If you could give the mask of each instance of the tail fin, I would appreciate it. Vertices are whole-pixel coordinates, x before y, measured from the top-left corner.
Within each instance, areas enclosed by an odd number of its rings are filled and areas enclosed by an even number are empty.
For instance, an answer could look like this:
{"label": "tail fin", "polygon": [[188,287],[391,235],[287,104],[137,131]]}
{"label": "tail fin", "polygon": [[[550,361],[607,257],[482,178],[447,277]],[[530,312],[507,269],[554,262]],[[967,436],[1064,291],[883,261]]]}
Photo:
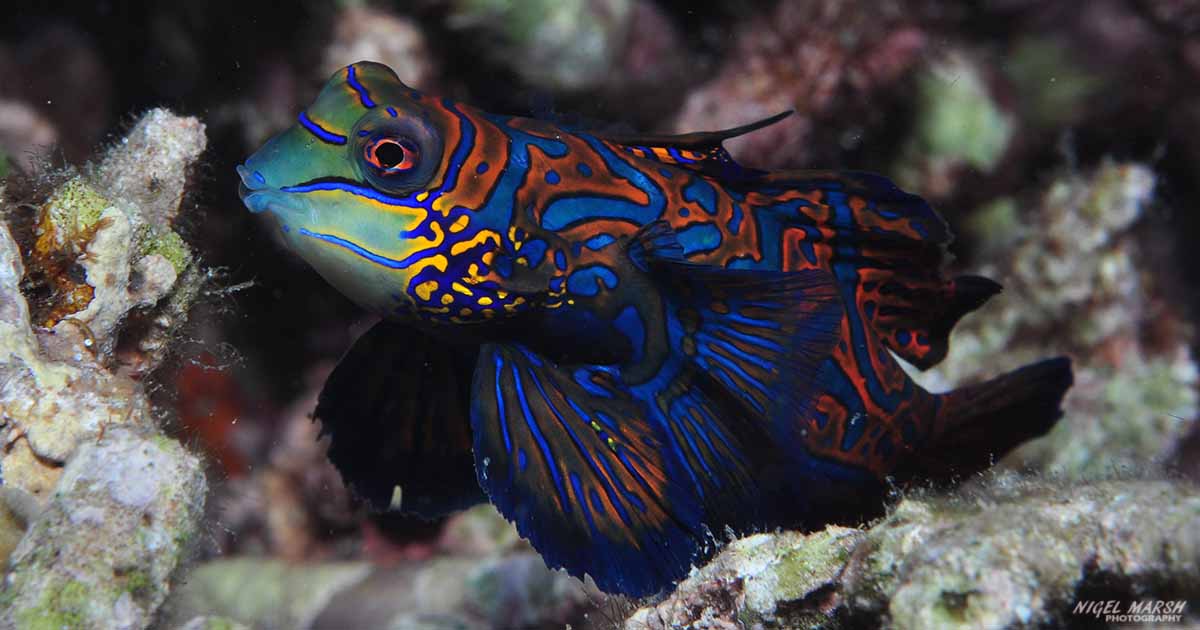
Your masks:
{"label": "tail fin", "polygon": [[1061,403],[1066,392],[1073,382],[1071,363],[1067,357],[1057,357],[1032,364],[982,383],[957,389],[942,396],[942,405],[937,422],[940,429],[915,455],[909,470],[900,471],[902,477],[915,476],[934,479],[966,476],[984,469],[1024,442],[1047,433],[1062,416]]}

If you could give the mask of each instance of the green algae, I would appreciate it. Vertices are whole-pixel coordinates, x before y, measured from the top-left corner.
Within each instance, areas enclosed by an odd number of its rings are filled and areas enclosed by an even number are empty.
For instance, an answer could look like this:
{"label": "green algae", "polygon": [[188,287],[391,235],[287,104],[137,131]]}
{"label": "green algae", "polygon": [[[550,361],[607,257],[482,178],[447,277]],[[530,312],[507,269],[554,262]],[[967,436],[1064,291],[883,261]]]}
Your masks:
{"label": "green algae", "polygon": [[21,611],[17,614],[17,629],[22,630],[61,630],[65,628],[82,628],[87,620],[87,607],[91,596],[89,588],[83,583],[76,581],[70,581],[64,584],[46,590],[37,605]]}
{"label": "green algae", "polygon": [[139,256],[143,256],[155,254],[161,255],[169,261],[177,274],[181,274],[192,263],[192,254],[190,249],[178,233],[170,229],[156,229],[149,226],[144,226],[139,230],[135,240],[136,244],[135,248]]}
{"label": "green algae", "polygon": [[111,206],[111,202],[81,177],[74,177],[58,187],[43,206],[42,230],[51,229],[60,234],[59,238],[72,238],[92,230],[100,220],[105,209]]}

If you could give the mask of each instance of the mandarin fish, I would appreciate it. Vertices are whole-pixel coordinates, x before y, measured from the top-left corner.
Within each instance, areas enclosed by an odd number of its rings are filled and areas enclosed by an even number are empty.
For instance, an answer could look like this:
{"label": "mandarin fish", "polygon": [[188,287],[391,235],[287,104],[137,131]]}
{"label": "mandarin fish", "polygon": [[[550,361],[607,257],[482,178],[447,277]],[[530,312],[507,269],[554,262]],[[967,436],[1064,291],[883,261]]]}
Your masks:
{"label": "mandarin fish", "polygon": [[384,65],[360,61],[335,73],[298,121],[238,166],[243,203],[266,218],[284,244],[357,304],[383,318],[346,353],[323,388],[315,415],[330,440],[328,455],[352,490],[376,509],[397,509],[430,518],[490,500],[551,566],[590,577],[605,591],[640,596],[663,591],[711,554],[725,536],[784,527],[811,529],[880,512],[892,482],[941,481],[972,474],[1054,424],[1073,375],[1067,358],[1053,358],[949,393],[933,394],[914,383],[896,357],[924,370],[944,358],[952,325],[1001,289],[986,277],[942,275],[951,231],[927,203],[878,175],[861,172],[755,170],[737,163],[722,147],[723,140],[770,125],[786,114],[731,130],[681,135],[614,135],[563,128],[550,122],[491,113],[407,87]]}

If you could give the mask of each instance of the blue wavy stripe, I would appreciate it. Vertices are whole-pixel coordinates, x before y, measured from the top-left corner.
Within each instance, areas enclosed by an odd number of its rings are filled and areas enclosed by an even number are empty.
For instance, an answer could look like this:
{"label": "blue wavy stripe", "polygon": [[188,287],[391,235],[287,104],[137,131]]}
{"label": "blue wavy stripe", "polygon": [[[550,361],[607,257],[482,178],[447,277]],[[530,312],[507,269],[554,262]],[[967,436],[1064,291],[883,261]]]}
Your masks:
{"label": "blue wavy stripe", "polygon": [[301,111],[298,118],[299,122],[303,126],[310,132],[323,141],[329,143],[339,145],[345,144],[347,140],[345,136],[334,133],[323,128],[308,117],[306,111]]}
{"label": "blue wavy stripe", "polygon": [[347,67],[347,81],[351,88],[355,90],[359,96],[361,104],[366,108],[374,108],[376,104],[369,95],[367,88],[360,83],[357,79],[355,66],[351,65]]}

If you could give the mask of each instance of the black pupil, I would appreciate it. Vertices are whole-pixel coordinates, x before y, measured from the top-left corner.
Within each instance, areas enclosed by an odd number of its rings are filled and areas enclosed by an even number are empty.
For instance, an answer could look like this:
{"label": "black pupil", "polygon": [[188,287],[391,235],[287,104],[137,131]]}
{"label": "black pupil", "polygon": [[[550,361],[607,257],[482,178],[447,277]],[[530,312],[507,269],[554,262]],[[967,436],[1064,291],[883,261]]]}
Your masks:
{"label": "black pupil", "polygon": [[403,148],[399,143],[388,141],[379,144],[375,150],[375,155],[380,165],[386,168],[391,168],[403,162],[405,157],[405,152]]}

